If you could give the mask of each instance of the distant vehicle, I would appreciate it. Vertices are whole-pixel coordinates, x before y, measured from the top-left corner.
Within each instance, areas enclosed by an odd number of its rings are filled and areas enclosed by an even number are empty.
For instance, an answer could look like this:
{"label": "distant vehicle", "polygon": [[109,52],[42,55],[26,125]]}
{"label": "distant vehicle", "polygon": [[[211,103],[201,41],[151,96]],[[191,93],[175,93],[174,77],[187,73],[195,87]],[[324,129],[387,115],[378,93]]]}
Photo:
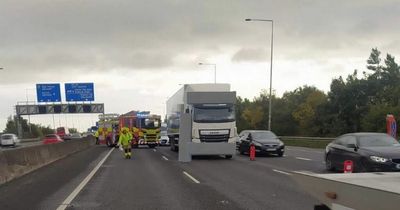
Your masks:
{"label": "distant vehicle", "polygon": [[75,139],[81,139],[82,137],[83,136],[79,133],[72,133],[71,135],[70,133],[70,138],[74,140]]}
{"label": "distant vehicle", "polygon": [[20,142],[18,138],[15,134],[9,134],[5,133],[7,134],[2,134],[0,138],[0,142],[1,146],[14,146],[14,147]]}
{"label": "distant vehicle", "polygon": [[132,147],[137,148],[141,145],[147,146],[150,148],[154,148],[159,144],[161,127],[161,115],[152,114],[147,111],[131,111],[119,117],[119,125],[120,129],[125,127],[129,129],[133,134]]}
{"label": "distant vehicle", "polygon": [[186,84],[172,96],[167,100],[167,115],[168,135],[170,140],[171,150],[178,151],[179,147],[180,129],[180,117],[183,112],[191,115],[191,124],[192,130],[190,142],[211,148],[215,145],[222,146],[229,148],[221,154],[219,150],[210,148],[209,152],[215,153],[212,155],[224,155],[228,160],[236,153],[235,146],[238,137],[237,133],[234,102],[236,97],[236,92],[230,91],[230,84]]}
{"label": "distant vehicle", "polygon": [[160,146],[168,146],[170,145],[169,138],[166,131],[161,131],[160,136],[161,134],[160,139]]}
{"label": "distant vehicle", "polygon": [[64,142],[64,141],[61,137],[56,134],[48,134],[50,135],[46,135],[43,139],[42,143],[45,144],[50,144]]}
{"label": "distant vehicle", "polygon": [[256,153],[263,154],[275,154],[281,157],[284,153],[284,144],[273,132],[264,130],[247,130],[240,133],[242,134],[239,145],[239,150],[240,154],[242,154],[249,153],[250,145],[254,144],[256,151]]}
{"label": "distant vehicle", "polygon": [[71,139],[70,136],[69,129],[65,127],[58,127],[56,130],[56,134],[61,138],[65,140],[69,140]]}
{"label": "distant vehicle", "polygon": [[83,134],[82,132],[82,137],[94,136],[94,134],[90,132],[84,132]]}
{"label": "distant vehicle", "polygon": [[400,145],[398,141],[392,137],[384,133],[351,133],[340,136],[334,140],[334,141],[327,145],[325,152],[325,161],[327,170],[332,171],[337,170],[342,171],[345,159],[353,161],[355,172],[366,172],[389,171],[400,171]]}

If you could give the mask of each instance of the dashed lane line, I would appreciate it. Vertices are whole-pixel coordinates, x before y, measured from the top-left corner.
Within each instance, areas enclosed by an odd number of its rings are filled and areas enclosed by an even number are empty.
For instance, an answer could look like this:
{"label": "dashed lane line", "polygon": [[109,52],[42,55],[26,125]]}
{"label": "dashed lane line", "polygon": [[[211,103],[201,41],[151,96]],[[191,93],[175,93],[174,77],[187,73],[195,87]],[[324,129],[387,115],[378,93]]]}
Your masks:
{"label": "dashed lane line", "polygon": [[192,176],[188,173],[185,171],[183,171],[183,174],[187,176],[189,178],[194,182],[197,184],[198,184],[201,182],[199,181]]}
{"label": "dashed lane line", "polygon": [[308,161],[311,161],[312,159],[300,157],[296,157],[296,159]]}
{"label": "dashed lane line", "polygon": [[279,173],[287,175],[289,175],[289,176],[293,174],[286,172],[274,169],[273,170],[273,171]]}
{"label": "dashed lane line", "polygon": [[163,155],[162,158],[167,161],[170,160],[168,158]]}

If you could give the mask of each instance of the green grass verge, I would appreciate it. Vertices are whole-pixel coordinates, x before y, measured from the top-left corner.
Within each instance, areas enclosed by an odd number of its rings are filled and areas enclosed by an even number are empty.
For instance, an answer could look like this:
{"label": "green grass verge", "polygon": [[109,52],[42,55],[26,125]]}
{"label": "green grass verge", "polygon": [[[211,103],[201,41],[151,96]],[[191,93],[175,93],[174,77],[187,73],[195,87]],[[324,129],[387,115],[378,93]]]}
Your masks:
{"label": "green grass verge", "polygon": [[296,139],[282,139],[286,146],[296,146],[300,147],[317,148],[324,148],[332,141],[322,140],[318,140]]}

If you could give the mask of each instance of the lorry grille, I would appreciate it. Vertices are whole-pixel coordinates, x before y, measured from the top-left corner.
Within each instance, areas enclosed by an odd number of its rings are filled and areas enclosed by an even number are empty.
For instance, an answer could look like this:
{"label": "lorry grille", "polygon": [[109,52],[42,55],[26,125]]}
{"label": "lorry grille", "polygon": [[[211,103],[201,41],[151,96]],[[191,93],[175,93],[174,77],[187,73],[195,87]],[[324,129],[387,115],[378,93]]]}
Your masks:
{"label": "lorry grille", "polygon": [[200,141],[203,142],[228,142],[229,138],[229,134],[225,134],[223,135],[200,135]]}
{"label": "lorry grille", "polygon": [[146,137],[147,140],[156,140],[157,139],[157,135],[151,134],[147,134]]}

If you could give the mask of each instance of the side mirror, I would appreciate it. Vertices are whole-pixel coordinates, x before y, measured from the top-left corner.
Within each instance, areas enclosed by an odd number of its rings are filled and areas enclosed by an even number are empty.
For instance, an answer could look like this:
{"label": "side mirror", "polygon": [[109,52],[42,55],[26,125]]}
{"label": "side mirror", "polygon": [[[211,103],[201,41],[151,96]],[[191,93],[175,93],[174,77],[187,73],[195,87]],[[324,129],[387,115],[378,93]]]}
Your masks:
{"label": "side mirror", "polygon": [[349,148],[353,148],[355,152],[356,151],[358,150],[358,146],[355,144],[347,144],[346,147]]}

